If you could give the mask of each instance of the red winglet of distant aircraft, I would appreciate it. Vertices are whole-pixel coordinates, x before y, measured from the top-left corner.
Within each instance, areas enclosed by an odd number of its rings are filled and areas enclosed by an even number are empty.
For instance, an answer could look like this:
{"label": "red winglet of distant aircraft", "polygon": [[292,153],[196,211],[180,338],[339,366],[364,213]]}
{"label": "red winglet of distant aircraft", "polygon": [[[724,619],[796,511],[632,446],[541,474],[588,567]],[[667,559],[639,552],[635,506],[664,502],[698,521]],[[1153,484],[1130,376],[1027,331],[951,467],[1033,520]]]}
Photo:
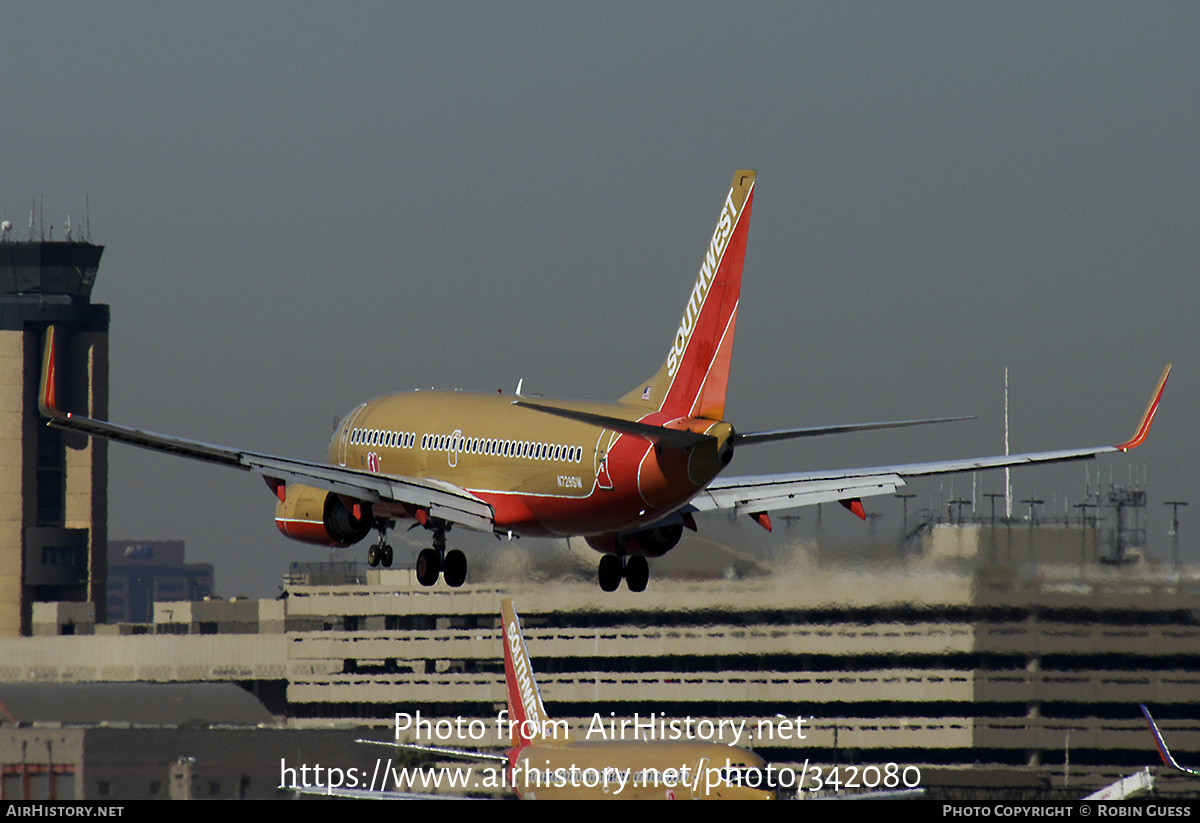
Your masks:
{"label": "red winglet of distant aircraft", "polygon": [[[1162,761],[1165,765],[1175,770],[1194,776],[1200,776],[1200,770],[1184,767],[1178,764],[1170,753],[1164,739],[1148,709],[1144,704],[1139,704],[1154,739],[1157,750]],[[1148,414],[1153,414],[1148,409]]]}
{"label": "red winglet of distant aircraft", "polygon": [[735,171],[662,367],[614,403],[486,393],[419,391],[383,395],[354,407],[339,424],[329,444],[327,463],[302,461],[159,434],[60,410],[56,390],[63,370],[53,325],[47,331],[39,405],[49,424],[158,451],[234,467],[263,475],[276,498],[276,527],[289,538],[331,546],[350,546],[376,531],[380,538],[366,553],[370,565],[391,565],[387,530],[408,519],[430,532],[432,546],[419,553],[415,569],[421,584],[463,585],[468,564],[461,550],[447,551],[446,536],[453,526],[508,536],[579,536],[600,553],[599,583],[610,592],[624,580],[632,591],[644,590],[649,576],[648,559],[672,550],[697,511],[725,509],[747,514],[769,528],[768,511],[837,501],[864,518],[863,497],[893,493],[908,477],[1088,458],[1133,448],[1144,440],[1158,407],[1169,365],[1133,437],[1120,445],[852,469],[740,477],[722,476],[737,448],[789,439],[946,422],[965,418],[935,418],[739,432],[725,418],[726,397],[756,176],[752,170]]}

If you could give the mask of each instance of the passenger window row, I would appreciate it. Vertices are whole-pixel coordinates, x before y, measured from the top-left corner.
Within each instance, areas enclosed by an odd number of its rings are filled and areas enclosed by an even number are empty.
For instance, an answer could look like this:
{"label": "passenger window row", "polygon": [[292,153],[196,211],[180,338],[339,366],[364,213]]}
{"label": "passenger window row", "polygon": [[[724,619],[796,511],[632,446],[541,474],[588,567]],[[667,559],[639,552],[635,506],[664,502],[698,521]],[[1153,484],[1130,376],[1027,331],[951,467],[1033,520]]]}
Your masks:
{"label": "passenger window row", "polygon": [[355,429],[351,432],[350,439],[351,444],[393,448],[402,448],[411,449],[415,444],[417,435],[413,432],[399,432],[370,429]]}
{"label": "passenger window row", "polygon": [[[580,463],[583,456],[583,447],[502,439],[465,437],[460,434],[446,435],[427,434],[421,437],[421,450],[450,451],[487,456]],[[412,432],[399,432],[371,429],[353,429],[349,438],[352,444],[388,448],[413,448],[416,443],[416,434]]]}

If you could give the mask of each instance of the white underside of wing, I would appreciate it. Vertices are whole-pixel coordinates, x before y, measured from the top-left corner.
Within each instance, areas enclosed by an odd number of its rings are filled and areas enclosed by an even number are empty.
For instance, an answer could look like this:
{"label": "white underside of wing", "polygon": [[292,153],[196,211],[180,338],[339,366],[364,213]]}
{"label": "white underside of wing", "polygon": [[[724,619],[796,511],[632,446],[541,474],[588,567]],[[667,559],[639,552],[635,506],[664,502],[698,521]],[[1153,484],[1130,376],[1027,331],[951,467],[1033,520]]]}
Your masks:
{"label": "white underside of wing", "polygon": [[892,493],[911,477],[981,470],[1028,464],[1071,461],[1092,458],[1100,454],[1119,451],[1114,446],[1104,446],[1084,449],[1062,450],[906,464],[856,469],[801,472],[770,475],[718,478],[691,501],[694,509],[702,511],[725,509],[753,512],[789,508]]}

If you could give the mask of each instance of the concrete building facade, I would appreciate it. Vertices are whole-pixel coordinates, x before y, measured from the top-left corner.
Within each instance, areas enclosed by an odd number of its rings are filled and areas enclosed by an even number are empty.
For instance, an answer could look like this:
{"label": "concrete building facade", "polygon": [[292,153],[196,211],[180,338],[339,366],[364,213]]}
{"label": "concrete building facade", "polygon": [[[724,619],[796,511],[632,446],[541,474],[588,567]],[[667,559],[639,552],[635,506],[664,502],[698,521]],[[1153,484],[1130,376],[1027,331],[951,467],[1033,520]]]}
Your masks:
{"label": "concrete building facade", "polygon": [[[969,527],[934,530],[921,557],[854,570],[802,559],[766,578],[723,581],[658,581],[644,594],[598,592],[590,579],[469,584],[459,589],[419,587],[408,570],[371,570],[365,582],[312,584],[295,573],[282,600],[157,604],[154,625],[94,627],[95,636],[60,636],[69,623],[82,635],[76,604],[37,604],[34,639],[0,641],[0,681],[236,681],[252,691],[293,729],[319,729],[347,725],[389,728],[400,711],[435,719],[476,718],[492,729],[505,700],[497,613],[501,597],[515,597],[542,695],[552,716],[584,734],[596,718],[745,719],[743,745],[752,744],[774,764],[899,764],[919,768],[924,778],[983,767],[1024,776],[1020,796],[1107,784],[1158,757],[1136,704],[1150,704],[1174,747],[1185,753],[1199,749],[1200,621],[1194,608],[1200,578],[1158,574],[1148,568],[1038,564],[1018,537]],[[1065,531],[1054,535],[1068,561],[1095,536]],[[1013,552],[1016,565],[971,562],[994,545]],[[766,733],[783,718],[802,721],[803,736]],[[448,745],[503,746],[499,735],[482,740],[434,741]]]}
{"label": "concrete building facade", "polygon": [[107,418],[109,307],[89,302],[103,247],[83,242],[0,242],[0,637],[29,633],[33,602],[67,601],[96,603],[97,618],[103,621],[107,534],[107,445],[101,441],[47,427],[36,409],[44,332],[49,325],[57,325],[63,338],[58,364],[60,404],[67,410]]}

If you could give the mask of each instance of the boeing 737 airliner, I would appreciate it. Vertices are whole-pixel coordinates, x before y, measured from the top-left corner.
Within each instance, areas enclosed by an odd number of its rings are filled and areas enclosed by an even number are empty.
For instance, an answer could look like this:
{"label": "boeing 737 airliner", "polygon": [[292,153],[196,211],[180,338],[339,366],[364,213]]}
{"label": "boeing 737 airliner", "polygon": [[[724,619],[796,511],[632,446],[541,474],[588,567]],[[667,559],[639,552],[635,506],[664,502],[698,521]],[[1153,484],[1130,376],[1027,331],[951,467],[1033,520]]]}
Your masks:
{"label": "boeing 737 airliner", "polygon": [[47,329],[39,405],[49,424],[172,454],[233,466],[262,475],[276,497],[276,524],[284,536],[310,543],[349,547],[377,530],[378,540],[368,551],[369,564],[390,566],[394,556],[385,536],[398,521],[413,520],[430,532],[432,546],[419,552],[416,573],[422,585],[433,585],[441,574],[449,586],[461,586],[468,567],[462,551],[446,551],[446,536],[453,526],[506,535],[581,536],[600,553],[599,583],[608,592],[625,580],[630,590],[643,591],[649,576],[647,557],[658,557],[678,544],[684,528],[695,529],[694,512],[727,509],[745,513],[769,530],[768,511],[838,501],[863,518],[862,497],[891,493],[912,476],[1081,459],[1133,448],[1145,439],[1170,368],[1166,367],[1134,436],[1121,445],[849,470],[721,478],[738,447],[783,439],[939,422],[935,420],[911,420],[739,433],[725,419],[726,394],[755,180],[754,171],[737,171],[725,200],[662,368],[615,402],[559,400],[512,395],[427,391],[382,395],[352,409],[339,424],[330,442],[326,464],[289,459],[142,431],[60,410],[55,399],[56,329]]}

